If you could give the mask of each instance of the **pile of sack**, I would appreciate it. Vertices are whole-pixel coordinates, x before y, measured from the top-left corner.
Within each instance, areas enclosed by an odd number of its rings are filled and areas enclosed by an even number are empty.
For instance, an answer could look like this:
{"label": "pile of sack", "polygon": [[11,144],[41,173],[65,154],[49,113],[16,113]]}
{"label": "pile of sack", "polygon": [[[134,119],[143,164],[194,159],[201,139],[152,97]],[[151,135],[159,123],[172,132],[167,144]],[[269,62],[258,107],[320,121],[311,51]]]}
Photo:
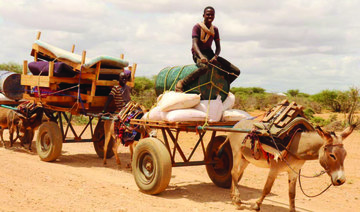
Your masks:
{"label": "pile of sack", "polygon": [[235,96],[231,92],[223,103],[219,95],[216,100],[200,100],[200,94],[195,94],[181,93],[172,91],[168,91],[158,97],[157,101],[156,106],[151,109],[148,113],[144,114],[143,118],[156,121],[167,121],[171,122],[190,121],[206,121],[210,122],[229,121],[239,121],[243,119],[250,119],[253,117],[251,115],[244,111],[231,108],[235,105]]}

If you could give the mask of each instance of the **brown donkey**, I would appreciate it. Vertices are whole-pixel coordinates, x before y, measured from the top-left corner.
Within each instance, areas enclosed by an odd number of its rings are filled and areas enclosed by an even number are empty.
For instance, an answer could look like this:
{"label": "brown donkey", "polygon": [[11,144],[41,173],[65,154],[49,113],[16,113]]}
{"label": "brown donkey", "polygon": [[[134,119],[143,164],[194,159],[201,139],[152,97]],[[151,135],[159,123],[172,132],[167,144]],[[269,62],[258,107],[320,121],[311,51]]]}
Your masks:
{"label": "brown donkey", "polygon": [[[246,134],[240,133],[228,133],[228,138],[230,142],[233,154],[233,167],[231,172],[232,176],[231,195],[234,204],[241,205],[240,193],[238,184],[247,165],[251,163],[257,166],[270,169],[261,197],[252,205],[252,209],[259,210],[264,198],[268,195],[277,176],[281,172],[288,172],[290,211],[295,211],[295,199],[296,181],[300,170],[306,160],[313,160],[318,159],[321,165],[330,177],[333,185],[336,186],[342,185],[346,179],[344,173],[344,161],[346,153],[342,143],[344,139],[350,135],[358,123],[351,125],[347,128],[338,137],[333,133],[324,132],[319,128],[311,132],[297,132],[289,148],[289,153],[285,159],[277,161],[271,158],[268,162],[261,153],[259,159],[254,159],[251,148],[250,142],[243,143]],[[234,128],[249,129],[253,127],[254,120],[246,120],[238,123]]]}

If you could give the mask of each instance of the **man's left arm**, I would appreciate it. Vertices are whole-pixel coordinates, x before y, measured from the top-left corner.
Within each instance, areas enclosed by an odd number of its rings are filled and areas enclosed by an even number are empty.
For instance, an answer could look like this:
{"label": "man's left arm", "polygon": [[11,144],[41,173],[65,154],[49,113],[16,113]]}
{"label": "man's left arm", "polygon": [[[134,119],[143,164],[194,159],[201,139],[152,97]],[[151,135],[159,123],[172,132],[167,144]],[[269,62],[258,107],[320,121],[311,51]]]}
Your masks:
{"label": "man's left arm", "polygon": [[215,55],[210,61],[210,62],[217,61],[217,58],[220,53],[221,50],[220,39],[216,39],[218,40],[215,40],[215,47],[216,47],[215,51]]}
{"label": "man's left arm", "polygon": [[219,32],[217,26],[215,29],[214,43],[215,41],[215,55],[210,61],[210,62],[217,61],[217,57],[218,57],[221,51],[220,38]]}

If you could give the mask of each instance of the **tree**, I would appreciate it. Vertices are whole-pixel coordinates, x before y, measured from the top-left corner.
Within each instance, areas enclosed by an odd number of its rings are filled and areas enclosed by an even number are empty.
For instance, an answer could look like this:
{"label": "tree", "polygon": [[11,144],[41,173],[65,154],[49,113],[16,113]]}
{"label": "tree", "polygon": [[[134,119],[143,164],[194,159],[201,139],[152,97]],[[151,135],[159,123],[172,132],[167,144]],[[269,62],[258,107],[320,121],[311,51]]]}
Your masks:
{"label": "tree", "polygon": [[297,89],[290,89],[292,90],[288,90],[287,92],[290,96],[294,97],[298,96],[299,92],[299,90]]}

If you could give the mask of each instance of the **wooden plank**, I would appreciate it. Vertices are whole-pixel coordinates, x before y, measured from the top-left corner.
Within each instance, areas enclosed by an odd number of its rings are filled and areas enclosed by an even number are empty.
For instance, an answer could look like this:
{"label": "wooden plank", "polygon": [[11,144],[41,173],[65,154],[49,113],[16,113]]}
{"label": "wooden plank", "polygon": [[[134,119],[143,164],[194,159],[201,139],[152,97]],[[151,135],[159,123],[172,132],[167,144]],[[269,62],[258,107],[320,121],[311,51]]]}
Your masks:
{"label": "wooden plank", "polygon": [[89,102],[91,107],[99,107],[103,108],[108,98],[108,96],[96,96],[91,98],[93,99],[90,101]]}
{"label": "wooden plank", "polygon": [[[140,119],[131,119],[130,122],[130,124],[139,125],[146,125],[155,127],[159,127],[178,128],[193,127],[200,126],[204,125],[205,122],[175,122],[159,121]],[[232,126],[236,124],[237,122],[235,121],[231,121],[233,122],[219,122],[209,123],[209,126]]]}
{"label": "wooden plank", "polygon": [[33,57],[34,57],[34,61],[37,62],[38,60],[38,56],[37,52],[34,52]]}
{"label": "wooden plank", "polygon": [[286,124],[287,124],[291,121],[292,117],[289,117],[289,116],[285,118],[284,121],[281,122],[277,124],[277,126],[282,127],[286,126]]}
{"label": "wooden plank", "polygon": [[293,115],[297,110],[295,108],[291,108],[291,109],[288,113],[289,116],[293,116]]}
{"label": "wooden plank", "polygon": [[273,118],[276,113],[280,111],[280,110],[283,106],[284,105],[279,105],[277,106],[266,116],[262,119],[263,122],[267,122],[272,118]]}
{"label": "wooden plank", "polygon": [[32,86],[46,87],[50,87],[50,81],[48,76],[43,76],[25,75],[21,75],[21,85]]}
{"label": "wooden plank", "polygon": [[[55,83],[57,84],[62,83],[77,84],[79,83],[79,79],[78,78],[62,77],[51,77],[49,81],[51,82],[49,83]],[[92,82],[91,80],[85,79],[81,79],[80,82],[80,84],[91,84]]]}
{"label": "wooden plank", "polygon": [[101,62],[98,62],[96,65],[96,69],[95,73],[96,79],[92,81],[91,91],[90,95],[93,96],[95,96],[96,88],[97,83],[99,75],[101,64]]}
{"label": "wooden plank", "polygon": [[284,100],[277,105],[279,106],[277,106],[271,110],[271,112],[261,120],[264,122],[268,122],[271,119],[281,110],[290,103],[286,100]]}
{"label": "wooden plank", "polygon": [[32,49],[31,56],[35,56],[32,54],[37,53],[37,54],[41,53],[54,59],[56,58],[56,54],[55,56],[53,53],[46,49],[42,47],[35,43],[32,45]]}
{"label": "wooden plank", "polygon": [[82,54],[81,65],[85,64],[86,55],[86,51],[83,51]]}
{"label": "wooden plank", "polygon": [[82,79],[91,80],[91,81],[96,79],[96,75],[92,73],[82,73],[77,77],[80,77]]}
{"label": "wooden plank", "polygon": [[[46,104],[53,103],[69,103],[69,107],[72,107],[75,102],[74,100],[76,99],[76,98],[68,96],[46,96],[41,98],[41,103]],[[33,100],[36,102],[40,102],[40,98],[35,96],[34,94],[24,94],[23,97],[24,99],[29,100]]]}
{"label": "wooden plank", "polygon": [[25,60],[23,62],[23,74],[26,75],[27,75],[28,66],[28,62],[29,61]]}
{"label": "wooden plank", "polygon": [[285,110],[283,110],[279,117],[274,121],[275,124],[279,123],[286,115],[291,108],[297,104],[295,102],[291,102],[289,106],[287,106]]}
{"label": "wooden plank", "polygon": [[41,31],[38,31],[37,35],[36,40],[39,40],[41,36]]}
{"label": "wooden plank", "polygon": [[49,78],[53,77],[54,75],[54,63],[55,62],[51,61],[49,63],[49,69],[48,74]]}
{"label": "wooden plank", "polygon": [[117,81],[111,81],[103,80],[99,80],[95,82],[95,85],[98,86],[112,86],[119,85],[119,82]]}
{"label": "wooden plank", "polygon": [[[117,75],[124,71],[124,69],[123,68],[113,69],[106,68],[102,68],[101,67],[99,75],[100,74],[106,74],[113,75]],[[83,68],[82,71],[82,73],[90,73],[94,74],[96,70],[96,68]]]}

